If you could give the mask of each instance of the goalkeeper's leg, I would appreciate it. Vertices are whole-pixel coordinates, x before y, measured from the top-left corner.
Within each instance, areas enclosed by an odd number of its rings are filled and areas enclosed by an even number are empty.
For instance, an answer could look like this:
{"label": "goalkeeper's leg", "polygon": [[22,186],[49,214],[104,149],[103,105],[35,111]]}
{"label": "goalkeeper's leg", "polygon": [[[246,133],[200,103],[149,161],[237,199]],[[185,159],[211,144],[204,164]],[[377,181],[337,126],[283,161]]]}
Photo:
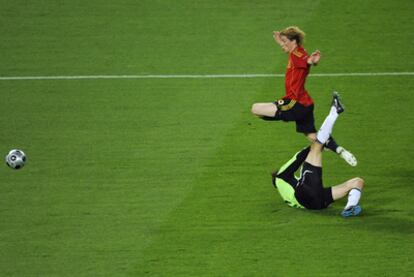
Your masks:
{"label": "goalkeeper's leg", "polygon": [[291,159],[287,162],[276,172],[272,173],[272,181],[275,186],[275,181],[276,177],[279,178],[283,179],[287,181],[294,177],[294,173],[298,170],[305,160],[310,150],[310,146],[309,146],[296,153]]}

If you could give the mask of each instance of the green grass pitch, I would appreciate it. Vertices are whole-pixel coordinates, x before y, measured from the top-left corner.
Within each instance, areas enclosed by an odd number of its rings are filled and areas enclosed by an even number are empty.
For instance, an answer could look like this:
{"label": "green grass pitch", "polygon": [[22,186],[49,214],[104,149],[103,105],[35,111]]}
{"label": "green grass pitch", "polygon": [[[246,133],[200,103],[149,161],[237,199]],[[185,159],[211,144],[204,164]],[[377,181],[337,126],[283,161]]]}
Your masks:
{"label": "green grass pitch", "polygon": [[[363,212],[360,217],[345,220],[339,216],[345,201],[340,201],[324,211],[316,212],[292,209],[285,205],[270,183],[270,173],[308,143],[290,124],[261,121],[250,114],[250,104],[260,101],[271,101],[284,94],[283,78],[161,79],[7,80],[0,80],[0,155],[17,146],[27,152],[29,162],[21,171],[13,171],[5,165],[0,167],[0,276],[414,276],[414,148],[414,75],[388,76],[308,77],[307,88],[316,102],[316,122],[320,125],[329,108],[331,90],[339,90],[347,109],[334,128],[335,139],[357,155],[359,165],[352,169],[332,153],[324,153],[324,183],[328,186],[356,176],[363,177],[367,183],[361,201]],[[370,0],[354,1],[244,1],[134,0],[106,1],[10,1],[0,0],[0,76],[50,76],[148,74],[205,74],[284,73],[287,58],[273,41],[271,31],[298,24],[307,34],[305,46],[308,51],[320,49],[323,56],[320,65],[312,69],[312,73],[395,72],[414,72],[413,19],[414,2],[409,0],[379,1]]]}

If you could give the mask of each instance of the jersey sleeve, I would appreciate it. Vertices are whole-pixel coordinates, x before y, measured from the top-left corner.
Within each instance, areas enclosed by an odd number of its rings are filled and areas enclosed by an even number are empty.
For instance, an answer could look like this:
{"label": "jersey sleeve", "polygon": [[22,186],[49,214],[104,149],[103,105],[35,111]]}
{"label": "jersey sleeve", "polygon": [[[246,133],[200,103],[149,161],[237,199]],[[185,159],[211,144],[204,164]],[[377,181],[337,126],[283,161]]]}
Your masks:
{"label": "jersey sleeve", "polygon": [[307,62],[307,61],[309,57],[307,53],[300,51],[296,50],[291,53],[291,60],[295,68],[305,68],[305,69],[309,66]]}

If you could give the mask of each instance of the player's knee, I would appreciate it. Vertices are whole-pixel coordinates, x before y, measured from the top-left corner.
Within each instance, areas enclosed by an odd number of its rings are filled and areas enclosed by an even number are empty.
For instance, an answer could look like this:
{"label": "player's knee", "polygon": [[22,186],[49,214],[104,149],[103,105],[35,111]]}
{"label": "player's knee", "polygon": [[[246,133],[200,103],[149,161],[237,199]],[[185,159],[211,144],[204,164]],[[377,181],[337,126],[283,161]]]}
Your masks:
{"label": "player's knee", "polygon": [[252,113],[260,117],[265,117],[274,118],[276,114],[277,110],[277,106],[272,103],[256,103],[252,105],[251,110]]}
{"label": "player's knee", "polygon": [[251,108],[251,113],[253,113],[255,115],[260,115],[260,105],[256,104],[253,104]]}
{"label": "player's knee", "polygon": [[309,141],[310,142],[312,143],[316,141],[316,133],[307,133],[309,134],[305,134],[307,138]]}
{"label": "player's knee", "polygon": [[359,177],[355,177],[354,179],[353,177],[353,187],[362,190],[364,186],[364,181],[363,179]]}

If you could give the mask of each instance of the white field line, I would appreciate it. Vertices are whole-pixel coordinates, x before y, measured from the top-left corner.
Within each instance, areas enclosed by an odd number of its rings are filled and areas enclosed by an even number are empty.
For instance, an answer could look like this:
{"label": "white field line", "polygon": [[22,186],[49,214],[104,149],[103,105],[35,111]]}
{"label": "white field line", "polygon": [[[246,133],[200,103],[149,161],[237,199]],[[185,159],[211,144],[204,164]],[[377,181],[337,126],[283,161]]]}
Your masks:
{"label": "white field line", "polygon": [[[195,74],[173,75],[157,75],[153,74],[147,75],[85,75],[63,76],[0,76],[0,81],[19,80],[70,80],[93,79],[187,79],[232,78],[265,78],[284,77],[284,74]],[[371,73],[317,73],[308,75],[311,77],[359,77],[382,76],[410,76],[414,75],[414,72],[373,72]]]}

